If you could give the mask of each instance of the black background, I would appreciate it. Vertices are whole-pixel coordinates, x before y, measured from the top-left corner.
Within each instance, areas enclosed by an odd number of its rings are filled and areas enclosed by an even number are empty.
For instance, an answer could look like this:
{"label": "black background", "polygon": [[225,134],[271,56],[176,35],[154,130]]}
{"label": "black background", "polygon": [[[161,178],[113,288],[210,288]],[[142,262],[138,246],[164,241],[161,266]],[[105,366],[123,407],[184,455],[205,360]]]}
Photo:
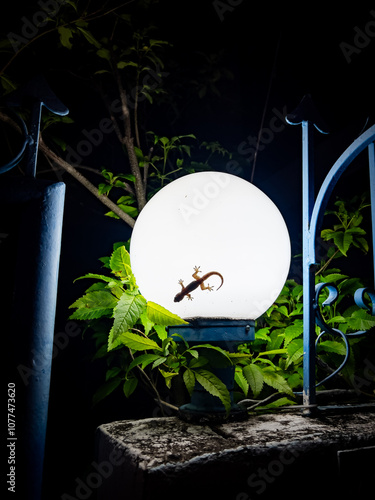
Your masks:
{"label": "black background", "polygon": [[[275,110],[291,112],[308,92],[331,131],[329,135],[315,134],[316,156],[316,176],[318,186],[335,160],[364,129],[374,123],[374,103],[375,6],[351,2],[335,7],[315,3],[273,3],[235,2],[226,10],[221,11],[225,2],[200,1],[176,2],[163,0],[152,7],[160,32],[160,39],[171,40],[179,71],[184,70],[188,81],[193,77],[200,54],[222,52],[222,65],[230,69],[235,78],[219,82],[220,97],[210,93],[204,100],[194,95],[186,103],[181,99],[178,117],[153,109],[146,117],[150,129],[161,135],[193,133],[201,140],[217,140],[236,155],[239,165],[238,174],[249,180],[252,166],[238,150],[248,136],[257,137],[271,77],[272,83],[263,125],[268,128]],[[87,342],[79,335],[71,338],[67,346],[56,353],[53,362],[46,458],[46,498],[59,498],[64,491],[74,496],[77,476],[84,480],[90,470],[94,454],[95,428],[102,423],[118,419],[140,418],[159,414],[154,403],[141,394],[127,401],[118,392],[96,407],[91,406],[92,395],[104,374],[90,359],[91,353]],[[100,271],[99,257],[110,254],[114,242],[127,240],[132,232],[124,223],[104,217],[106,209],[67,174],[59,175],[48,173],[49,177],[64,181],[67,186],[56,323],[56,335],[64,331],[68,323],[69,306],[86,288],[86,283],[72,283],[75,278],[87,272]],[[286,221],[292,238],[293,254],[299,253],[301,236],[301,132],[299,127],[285,126],[259,153],[253,182],[276,202]],[[105,115],[104,109],[89,83],[79,81],[64,72],[64,60],[56,61],[47,41],[36,58],[23,57],[18,76],[21,81],[41,72],[45,74],[55,93],[70,110],[75,123],[71,139],[73,149],[83,137],[82,130],[93,130]],[[14,7],[1,17],[2,33],[21,32],[24,17],[29,18],[41,7],[35,2],[15,2]],[[116,155],[115,138],[108,137],[101,146],[85,159],[85,164],[98,168],[121,169],[121,157]],[[368,180],[366,171],[360,165],[339,181],[340,194],[347,195],[366,190]],[[366,25],[373,36],[362,42],[362,49],[355,45],[356,28],[365,30]],[[342,42],[355,46],[356,51],[348,62],[343,53]],[[222,162],[211,167],[226,171],[226,164]],[[165,68],[170,78],[174,78],[173,68]],[[154,242],[167,245],[172,242]],[[67,52],[66,59],[74,56]]]}

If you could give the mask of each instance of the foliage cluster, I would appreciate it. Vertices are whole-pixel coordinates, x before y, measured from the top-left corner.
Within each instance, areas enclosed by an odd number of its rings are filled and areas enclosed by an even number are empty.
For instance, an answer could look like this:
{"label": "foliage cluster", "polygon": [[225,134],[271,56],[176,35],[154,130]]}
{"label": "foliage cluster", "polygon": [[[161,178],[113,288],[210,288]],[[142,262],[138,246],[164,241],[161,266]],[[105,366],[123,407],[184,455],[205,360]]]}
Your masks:
{"label": "foliage cluster", "polygon": [[[180,377],[190,395],[197,381],[210,393],[219,398],[226,409],[231,408],[228,390],[215,374],[215,368],[234,365],[237,399],[253,397],[255,405],[274,390],[281,394],[279,399],[268,406],[289,405],[295,403],[295,394],[301,390],[303,380],[302,365],[303,358],[302,285],[293,280],[288,280],[276,301],[257,322],[256,341],[238,346],[237,352],[232,353],[211,345],[201,345],[190,347],[184,339],[169,336],[165,327],[184,322],[160,306],[146,301],[139,293],[130,265],[129,255],[124,246],[117,246],[111,257],[103,260],[106,267],[110,268],[116,278],[90,274],[83,277],[102,280],[88,289],[83,297],[77,300],[71,307],[76,309],[71,318],[88,320],[96,343],[96,358],[106,357],[108,365],[105,383],[94,398],[97,402],[122,384],[125,396],[130,396],[141,380],[153,390],[160,404],[162,400],[158,388],[158,378],[162,377],[167,388],[171,389],[173,380]],[[368,206],[364,196],[346,204],[341,200],[336,200],[336,210],[329,212],[336,219],[333,228],[322,230],[322,239],[335,242],[327,249],[327,260],[322,262],[316,273],[316,283],[328,283],[336,285],[339,291],[339,297],[335,304],[323,313],[326,324],[345,333],[374,328],[375,320],[370,314],[350,301],[355,291],[365,285],[360,279],[343,274],[337,267],[329,267],[334,260],[347,256],[349,250],[355,247],[367,253],[366,231],[361,227],[364,209]],[[316,347],[320,361],[319,376],[325,376],[334,370],[341,362],[346,353],[346,348],[341,336],[326,334]],[[360,353],[361,338],[354,338],[350,340],[351,360],[340,377],[349,387],[355,374],[355,359]],[[113,322],[108,334],[109,325],[97,320],[104,317]],[[328,296],[323,293],[322,302]],[[316,334],[321,332],[316,326]]]}

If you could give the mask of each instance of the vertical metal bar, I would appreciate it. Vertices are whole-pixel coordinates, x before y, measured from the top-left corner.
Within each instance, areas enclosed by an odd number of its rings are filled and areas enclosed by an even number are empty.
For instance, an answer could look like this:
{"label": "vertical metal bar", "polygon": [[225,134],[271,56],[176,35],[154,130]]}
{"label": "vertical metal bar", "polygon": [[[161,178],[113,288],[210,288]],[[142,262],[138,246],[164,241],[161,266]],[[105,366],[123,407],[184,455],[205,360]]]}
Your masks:
{"label": "vertical metal bar", "polygon": [[42,103],[36,100],[33,104],[31,109],[30,130],[29,136],[31,137],[32,141],[29,145],[27,150],[26,167],[26,174],[31,177],[35,178],[36,174],[36,170],[38,149],[40,128],[41,115],[42,107]]}
{"label": "vertical metal bar", "polygon": [[303,198],[302,202],[303,206],[303,264],[303,345],[304,349],[303,368],[304,379],[303,388],[303,403],[308,406],[315,404],[315,338],[314,299],[315,279],[313,263],[315,250],[314,243],[311,239],[310,223],[314,204],[314,170],[313,147],[313,124],[303,120],[302,125],[302,149],[303,171]]}
{"label": "vertical metal bar", "polygon": [[373,254],[373,260],[374,282],[374,288],[375,286],[375,148],[373,142],[368,145],[369,165],[370,187],[371,214],[372,226],[372,232]]}

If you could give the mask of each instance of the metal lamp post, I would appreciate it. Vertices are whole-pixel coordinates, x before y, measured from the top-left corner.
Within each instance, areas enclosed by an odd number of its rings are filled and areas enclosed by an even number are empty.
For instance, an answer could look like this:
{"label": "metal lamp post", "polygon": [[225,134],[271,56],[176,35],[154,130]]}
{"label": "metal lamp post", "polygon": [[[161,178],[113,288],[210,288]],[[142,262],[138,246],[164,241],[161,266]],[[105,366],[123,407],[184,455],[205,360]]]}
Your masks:
{"label": "metal lamp post", "polygon": [[[147,299],[156,302],[189,322],[189,325],[178,325],[169,328],[170,334],[178,333],[190,344],[211,344],[233,352],[236,345],[254,340],[254,320],[265,312],[274,302],[284,285],[290,266],[290,240],[284,220],[273,202],[255,186],[237,176],[216,172],[201,172],[188,175],[174,181],[165,187],[154,196],[139,215],[133,231],[130,250],[132,268],[141,292]],[[210,395],[197,383],[190,403],[180,408],[180,414],[189,419],[219,419],[224,416],[225,410],[219,398]],[[214,372],[232,392],[234,383],[234,366],[227,366]],[[232,404],[231,417],[236,418],[242,413]],[[165,246],[164,241],[172,242]]]}

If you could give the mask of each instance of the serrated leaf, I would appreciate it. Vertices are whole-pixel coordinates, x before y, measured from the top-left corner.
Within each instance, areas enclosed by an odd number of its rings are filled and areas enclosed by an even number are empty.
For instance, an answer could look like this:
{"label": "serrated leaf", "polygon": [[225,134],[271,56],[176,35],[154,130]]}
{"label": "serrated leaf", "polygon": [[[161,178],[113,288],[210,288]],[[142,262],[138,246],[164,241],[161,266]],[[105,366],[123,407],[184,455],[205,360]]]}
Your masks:
{"label": "serrated leaf", "polygon": [[222,403],[227,413],[229,413],[231,406],[231,400],[229,392],[225,385],[217,376],[210,372],[203,369],[199,369],[194,371],[195,376],[197,381],[207,392],[213,396],[218,397]]}
{"label": "serrated leaf", "polygon": [[254,397],[258,396],[262,390],[264,381],[263,372],[257,365],[253,364],[249,364],[243,368],[243,373],[253,393]]}
{"label": "serrated leaf", "polygon": [[140,320],[144,328],[145,335],[148,335],[152,328],[153,328],[154,324],[148,317],[146,311],[145,311],[141,314],[140,319]]}
{"label": "serrated leaf", "polygon": [[151,301],[147,301],[147,314],[150,320],[159,325],[166,326],[172,326],[182,324],[187,324],[189,323],[178,316],[172,313],[163,307]]}
{"label": "serrated leaf", "polygon": [[[125,334],[139,319],[141,315],[145,310],[146,306],[146,301],[142,295],[135,295],[125,292],[121,297],[114,310],[114,323],[109,335],[108,349],[111,350],[119,344],[118,339],[121,334]],[[124,343],[122,338],[120,343]]]}
{"label": "serrated leaf", "polygon": [[122,275],[125,277],[132,273],[130,265],[130,256],[125,247],[121,246],[116,249],[112,254],[109,262],[111,270],[116,274],[117,273]]}
{"label": "serrated leaf", "polygon": [[245,377],[244,378],[243,372],[241,368],[237,367],[235,371],[235,373],[234,377],[235,381],[238,385],[242,391],[246,398],[249,390],[249,384]]}
{"label": "serrated leaf", "polygon": [[283,393],[293,396],[293,392],[287,382],[284,378],[273,371],[269,371],[269,368],[266,368],[263,372],[264,382],[268,385],[280,392]]}
{"label": "serrated leaf", "polygon": [[339,342],[326,340],[328,341],[323,341],[318,344],[318,350],[320,351],[322,350],[326,352],[332,352],[341,355],[345,355],[346,353],[346,348],[344,344]]}
{"label": "serrated leaf", "polygon": [[119,335],[115,340],[117,341],[117,345],[122,344],[135,351],[156,350],[160,351],[162,350],[157,343],[153,341],[153,340],[143,336],[129,332],[124,332]]}
{"label": "serrated leaf", "polygon": [[270,329],[269,327],[265,327],[260,329],[255,332],[255,338],[267,341],[269,340],[269,333]]}
{"label": "serrated leaf", "polygon": [[156,332],[160,340],[165,340],[168,336],[168,334],[166,330],[165,326],[159,325],[154,325],[154,329]]}
{"label": "serrated leaf", "polygon": [[324,282],[331,283],[335,283],[335,282],[345,278],[348,278],[348,276],[343,274],[337,273],[333,273],[331,274],[325,275],[321,276],[321,277]]}
{"label": "serrated leaf", "polygon": [[152,354],[146,353],[148,354],[143,354],[136,357],[134,359],[130,364],[128,368],[128,372],[132,370],[135,366],[142,365],[142,369],[144,369],[150,364],[154,362],[161,357],[160,356],[159,354]]}
{"label": "serrated leaf", "polygon": [[289,344],[287,348],[288,358],[286,362],[286,368],[288,368],[292,363],[296,363],[303,355],[303,340],[301,339],[295,339],[294,341]]}
{"label": "serrated leaf", "polygon": [[294,339],[301,335],[303,332],[303,321],[301,320],[296,320],[293,325],[288,326],[285,330],[284,335],[285,335],[284,340],[284,346],[287,347],[290,342]]}
{"label": "serrated leaf", "polygon": [[351,317],[347,318],[347,322],[351,329],[356,330],[368,330],[375,326],[375,317],[370,315],[364,310],[357,310],[352,313]]}
{"label": "serrated leaf", "polygon": [[70,319],[79,319],[83,320],[100,318],[104,316],[111,316],[114,308],[118,302],[116,298],[108,291],[104,290],[100,290],[96,291],[93,291],[86,294],[73,303],[69,308],[78,308],[70,317]]}
{"label": "serrated leaf", "polygon": [[195,386],[195,379],[194,372],[188,368],[184,371],[183,376],[183,380],[188,391],[191,396]]}

